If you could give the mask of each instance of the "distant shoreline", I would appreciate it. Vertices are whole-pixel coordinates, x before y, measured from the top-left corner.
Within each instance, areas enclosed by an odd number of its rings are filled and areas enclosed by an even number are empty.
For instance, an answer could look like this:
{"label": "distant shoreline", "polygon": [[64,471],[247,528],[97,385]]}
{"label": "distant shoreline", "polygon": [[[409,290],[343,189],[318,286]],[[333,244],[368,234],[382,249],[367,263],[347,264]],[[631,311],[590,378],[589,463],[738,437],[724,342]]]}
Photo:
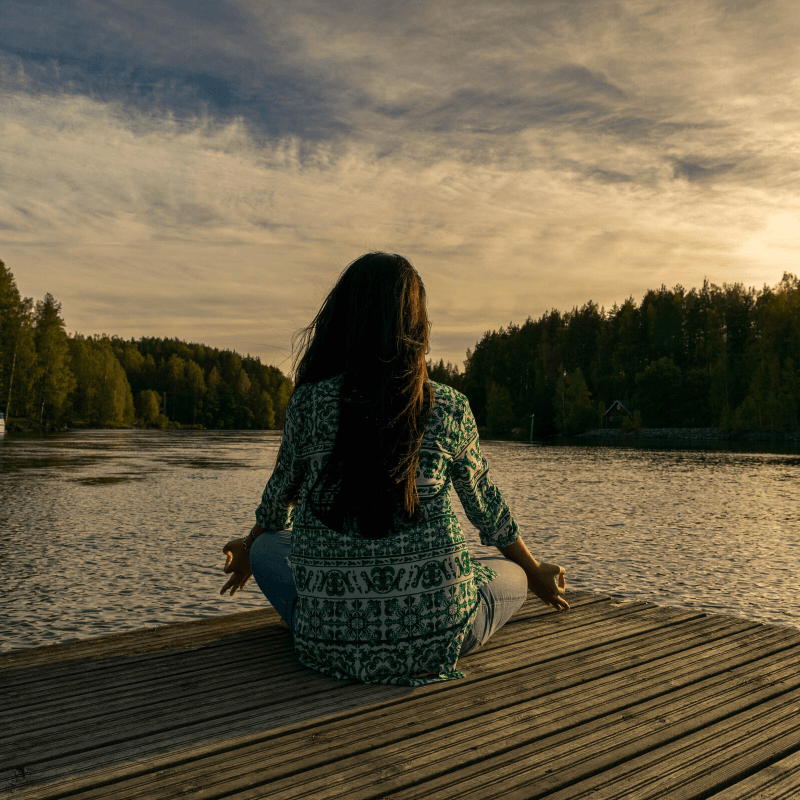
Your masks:
{"label": "distant shoreline", "polygon": [[[638,430],[624,431],[618,428],[597,429],[568,437],[572,439],[588,439],[598,441],[670,441],[678,443],[783,443],[800,445],[800,430],[788,432],[770,431],[754,431],[738,433],[709,427],[707,428],[643,428]],[[119,426],[59,425],[48,423],[41,424],[28,420],[6,420],[6,433],[55,433],[86,430],[189,430],[212,431],[228,429],[206,428],[201,426],[179,425],[173,424],[166,428],[126,425]],[[484,440],[512,441],[523,441],[528,439],[524,436],[491,436],[485,428],[480,428],[479,433]],[[281,430],[279,429],[247,429],[251,430]]]}
{"label": "distant shoreline", "polygon": [[[547,436],[535,435],[535,441],[569,441],[576,444],[582,439],[601,443],[630,442],[634,443],[643,441],[671,443],[675,445],[698,444],[726,444],[730,443],[749,444],[784,444],[800,446],[800,431],[787,432],[769,431],[753,431],[737,433],[710,427],[706,428],[645,428],[625,432],[618,428],[597,429],[565,437],[560,434]],[[484,428],[479,427],[478,432],[483,441],[507,441],[528,442],[527,433],[513,433],[509,435],[492,435]]]}
{"label": "distant shoreline", "polygon": [[780,443],[793,443],[800,444],[800,431],[782,433],[777,431],[756,431],[736,433],[715,428],[643,428],[639,430],[625,431],[615,428],[597,429],[580,434],[575,438],[583,438],[599,440],[668,440],[684,442],[732,442],[755,443],[761,442]]}
{"label": "distant shoreline", "polygon": [[269,428],[232,429],[222,428],[207,428],[201,425],[189,425],[171,422],[162,428],[156,426],[138,425],[92,425],[75,423],[67,424],[58,424],[50,422],[40,423],[29,420],[6,420],[6,433],[34,434],[73,432],[92,430],[139,430],[172,432],[177,431],[201,431],[242,430],[256,431],[267,430],[277,430]]}

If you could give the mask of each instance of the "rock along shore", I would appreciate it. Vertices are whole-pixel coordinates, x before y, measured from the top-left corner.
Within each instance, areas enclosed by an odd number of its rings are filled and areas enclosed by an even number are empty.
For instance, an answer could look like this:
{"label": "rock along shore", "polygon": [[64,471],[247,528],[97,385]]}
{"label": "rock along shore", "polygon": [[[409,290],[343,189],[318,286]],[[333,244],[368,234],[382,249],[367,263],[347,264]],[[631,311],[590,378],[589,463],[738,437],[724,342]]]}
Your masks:
{"label": "rock along shore", "polygon": [[757,431],[742,433],[735,433],[715,428],[643,428],[639,430],[624,432],[620,429],[611,428],[607,429],[598,429],[580,434],[579,438],[614,440],[668,440],[684,442],[766,442],[796,444],[800,445],[800,430],[786,433],[775,431]]}

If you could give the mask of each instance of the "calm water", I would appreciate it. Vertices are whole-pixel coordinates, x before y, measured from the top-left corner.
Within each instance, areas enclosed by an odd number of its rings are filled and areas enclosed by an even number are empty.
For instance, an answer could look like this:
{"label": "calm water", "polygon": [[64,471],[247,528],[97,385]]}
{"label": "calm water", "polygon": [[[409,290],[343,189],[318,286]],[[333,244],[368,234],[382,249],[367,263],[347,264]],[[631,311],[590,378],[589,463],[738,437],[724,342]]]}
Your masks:
{"label": "calm water", "polygon": [[[253,583],[233,599],[220,597],[223,543],[248,529],[281,440],[278,433],[91,431],[32,438],[13,436],[0,441],[0,651],[93,636],[262,607],[264,602]],[[800,454],[510,443],[486,441],[484,447],[494,480],[504,492],[534,555],[566,565],[569,586],[679,607],[702,609],[800,628]],[[470,541],[477,545],[477,534],[460,514]]]}

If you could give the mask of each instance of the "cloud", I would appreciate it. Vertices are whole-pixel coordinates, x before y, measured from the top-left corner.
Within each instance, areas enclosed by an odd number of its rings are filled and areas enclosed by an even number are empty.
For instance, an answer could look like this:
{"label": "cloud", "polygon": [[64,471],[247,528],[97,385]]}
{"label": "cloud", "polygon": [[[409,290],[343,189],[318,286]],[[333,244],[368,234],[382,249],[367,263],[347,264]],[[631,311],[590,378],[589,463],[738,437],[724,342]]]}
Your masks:
{"label": "cloud", "polygon": [[337,118],[332,102],[341,90],[332,75],[307,69],[287,56],[296,46],[277,12],[271,26],[262,29],[241,4],[143,0],[135,5],[87,1],[67,5],[57,0],[39,3],[36,15],[31,13],[31,2],[11,0],[4,5],[4,25],[0,31],[0,51],[7,78],[14,72],[25,77],[21,84],[31,94],[75,94],[118,105],[137,120],[141,114],[173,118],[191,123],[201,118],[222,125],[238,117],[251,121],[252,130],[270,138],[294,134],[313,140],[341,134],[348,126]]}
{"label": "cloud", "polygon": [[[564,153],[559,141],[564,136],[584,140],[583,173],[637,175],[617,162],[630,156],[653,163],[695,152],[698,166],[730,160],[746,144],[751,153],[761,149],[760,137],[745,138],[748,116],[777,117],[794,107],[781,100],[781,88],[795,94],[797,13],[787,2],[773,2],[758,9],[704,2],[663,5],[637,2],[557,3],[548,6],[517,0],[497,0],[490,12],[480,2],[404,3],[402,9],[359,2],[307,2],[282,6],[240,2],[202,3],[141,1],[134,7],[117,2],[39,3],[39,14],[31,14],[29,1],[9,0],[0,40],[7,76],[16,69],[30,93],[73,93],[116,105],[128,126],[146,125],[149,116],[222,127],[240,120],[257,142],[292,136],[304,143],[380,143],[381,154],[408,153],[422,160],[458,158],[513,169],[533,158],[528,139],[540,136],[538,151],[551,147],[553,166],[583,150]],[[652,182],[652,166],[643,168],[641,181]]]}
{"label": "cloud", "polygon": [[759,285],[777,281],[770,257],[784,264],[798,252],[790,236],[773,245],[767,230],[785,230],[797,207],[800,13],[793,3],[646,2],[542,3],[513,0],[387,4],[314,1],[279,5],[254,2],[40,2],[7,0],[0,37],[0,249],[23,291],[39,297],[49,290],[62,300],[70,330],[176,336],[259,353],[272,362],[317,307],[338,271],[366,249],[388,249],[409,256],[427,280],[434,323],[434,353],[458,363],[486,329],[593,300],[607,306],[653,286],[741,280]]}
{"label": "cloud", "polygon": [[684,178],[692,182],[701,182],[713,180],[719,176],[724,174],[735,168],[735,164],[723,164],[709,167],[705,167],[693,162],[683,160],[676,158],[671,158],[675,178]]}

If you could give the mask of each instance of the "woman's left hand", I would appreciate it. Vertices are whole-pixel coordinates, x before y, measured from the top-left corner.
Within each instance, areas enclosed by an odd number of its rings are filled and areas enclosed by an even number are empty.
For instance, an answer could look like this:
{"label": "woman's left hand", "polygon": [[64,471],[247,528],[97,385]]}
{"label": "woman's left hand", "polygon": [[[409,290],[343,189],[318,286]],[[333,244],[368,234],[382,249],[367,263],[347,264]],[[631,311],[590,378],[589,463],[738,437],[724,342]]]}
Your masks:
{"label": "woman's left hand", "polygon": [[547,605],[553,606],[557,611],[569,610],[570,606],[563,596],[566,586],[565,569],[558,565],[539,561],[536,566],[526,570],[529,590],[542,600]]}
{"label": "woman's left hand", "polygon": [[229,541],[222,549],[226,556],[225,573],[232,575],[219,592],[223,596],[229,589],[231,597],[239,590],[244,587],[252,575],[249,558],[249,554],[244,547],[242,538]]}

